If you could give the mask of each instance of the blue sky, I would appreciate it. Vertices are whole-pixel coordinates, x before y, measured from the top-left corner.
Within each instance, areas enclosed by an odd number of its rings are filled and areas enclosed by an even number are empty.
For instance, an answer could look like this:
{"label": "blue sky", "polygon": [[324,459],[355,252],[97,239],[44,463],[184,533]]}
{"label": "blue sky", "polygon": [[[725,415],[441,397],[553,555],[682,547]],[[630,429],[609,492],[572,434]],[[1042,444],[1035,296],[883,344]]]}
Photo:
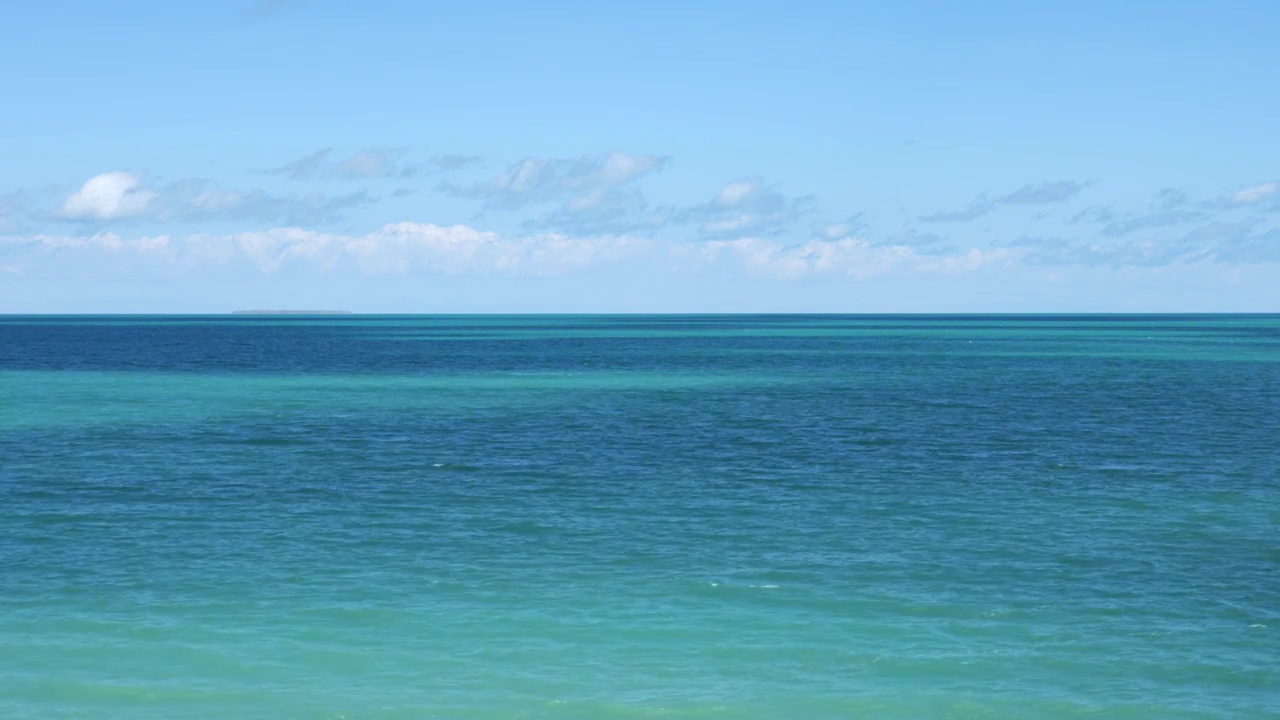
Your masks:
{"label": "blue sky", "polygon": [[1280,311],[1280,83],[1280,4],[1272,2],[831,2],[465,3],[293,0],[92,3],[51,0],[7,8],[0,38],[0,312],[219,312],[246,307],[335,308],[372,312],[815,311],[839,312]]}

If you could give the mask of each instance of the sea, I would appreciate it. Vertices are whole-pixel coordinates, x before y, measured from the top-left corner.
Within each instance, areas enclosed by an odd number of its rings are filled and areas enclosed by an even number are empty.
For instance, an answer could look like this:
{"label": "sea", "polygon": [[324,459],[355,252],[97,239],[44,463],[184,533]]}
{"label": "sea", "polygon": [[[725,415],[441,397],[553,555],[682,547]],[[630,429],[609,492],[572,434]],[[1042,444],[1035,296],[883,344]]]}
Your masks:
{"label": "sea", "polygon": [[1280,718],[1280,315],[244,316],[0,316],[0,718],[20,720],[392,719],[1161,719]]}

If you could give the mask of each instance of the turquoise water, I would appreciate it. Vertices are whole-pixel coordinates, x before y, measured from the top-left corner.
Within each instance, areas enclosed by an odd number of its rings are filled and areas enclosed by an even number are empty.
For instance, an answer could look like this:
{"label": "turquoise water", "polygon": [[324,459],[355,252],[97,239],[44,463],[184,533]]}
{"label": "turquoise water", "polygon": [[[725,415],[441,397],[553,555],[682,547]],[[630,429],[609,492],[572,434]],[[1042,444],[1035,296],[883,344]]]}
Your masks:
{"label": "turquoise water", "polygon": [[1276,718],[1280,709],[1280,316],[878,317],[828,316],[235,318],[0,317],[0,718],[227,718]]}

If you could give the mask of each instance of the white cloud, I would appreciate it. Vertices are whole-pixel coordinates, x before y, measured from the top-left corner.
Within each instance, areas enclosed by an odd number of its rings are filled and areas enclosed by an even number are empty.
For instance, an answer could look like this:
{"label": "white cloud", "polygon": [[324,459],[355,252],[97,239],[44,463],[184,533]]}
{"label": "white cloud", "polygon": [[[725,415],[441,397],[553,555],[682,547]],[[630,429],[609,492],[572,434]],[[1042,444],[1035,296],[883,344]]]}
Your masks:
{"label": "white cloud", "polygon": [[533,204],[562,203],[561,212],[569,214],[582,212],[599,204],[621,188],[665,167],[669,161],[666,157],[613,152],[608,154],[582,156],[578,158],[525,158],[509,166],[506,170],[484,182],[464,187],[445,183],[441,189],[454,196],[481,200],[487,209],[516,210]]}
{"label": "white cloud", "polygon": [[857,213],[843,222],[827,224],[820,228],[819,235],[826,239],[832,240],[860,234],[867,229],[868,225],[864,219],[864,213]]}
{"label": "white cloud", "polygon": [[119,221],[143,219],[168,222],[245,221],[268,223],[311,224],[341,219],[346,210],[372,203],[376,200],[363,190],[338,196],[319,193],[273,193],[258,189],[238,190],[222,188],[210,181],[196,178],[179,180],[159,187],[147,187],[139,177],[126,172],[107,172],[91,178],[77,191],[65,199],[55,216],[64,220],[81,221]]}
{"label": "white cloud", "polygon": [[347,258],[367,273],[398,273],[419,269],[450,273],[491,273],[533,275],[556,275],[571,272],[599,263],[615,261],[642,247],[642,242],[619,237],[573,238],[557,234],[507,237],[461,225],[443,227],[432,224],[404,222],[385,226],[370,234],[359,236],[327,235],[292,229],[236,236],[236,240],[265,269],[273,269],[287,257],[298,257],[331,265]]}
{"label": "white cloud", "polygon": [[344,177],[361,178],[380,177],[389,174],[390,166],[395,159],[385,152],[367,151],[359,151],[339,165]]}
{"label": "white cloud", "polygon": [[1063,202],[1075,196],[1089,184],[1064,180],[1025,185],[1018,189],[993,199],[986,193],[979,195],[966,208],[949,211],[940,211],[917,217],[922,222],[967,222],[986,216],[1000,206],[1019,205],[1042,205]]}
{"label": "white cloud", "polygon": [[61,217],[74,220],[105,220],[137,216],[145,213],[156,196],[155,192],[143,188],[141,179],[129,172],[115,171],[100,174],[91,178],[78,190],[65,199],[59,211]]}
{"label": "white cloud", "polygon": [[1020,260],[1026,264],[1125,267],[1168,267],[1208,262],[1230,265],[1250,265],[1280,261],[1280,228],[1269,227],[1257,217],[1233,222],[1213,222],[1176,235],[1167,235],[1159,239],[1135,238],[1073,240],[1059,237],[1022,237],[1003,245],[1017,252]]}
{"label": "white cloud", "polygon": [[1231,202],[1235,204],[1253,204],[1262,201],[1275,195],[1280,191],[1280,183],[1274,182],[1267,182],[1246,187],[1240,189],[1231,196]]}
{"label": "white cloud", "polygon": [[1013,205],[1022,204],[1043,204],[1060,202],[1071,198],[1085,188],[1087,184],[1071,181],[1057,181],[1026,185],[998,199],[1000,203]]}
{"label": "white cloud", "polygon": [[894,273],[932,272],[937,273],[965,272],[995,263],[1008,263],[1016,259],[1016,253],[1002,248],[982,250],[976,248],[944,255],[924,254],[915,247],[898,244],[874,244],[860,238],[846,237],[838,239],[813,239],[801,244],[787,245],[758,238],[707,241],[703,246],[703,257],[710,262],[726,256],[739,262],[752,272],[784,279],[797,279],[808,275],[833,274],[862,279]]}
{"label": "white cloud", "polygon": [[525,219],[522,224],[527,231],[556,230],[579,236],[603,234],[650,232],[667,224],[669,209],[651,207],[639,185],[642,178],[665,168],[670,159],[660,156],[612,152],[575,158],[525,158],[512,164],[499,174],[481,182],[465,186],[446,182],[438,186],[439,190],[455,197],[479,200],[483,210],[517,211],[528,207],[551,206],[539,215]]}
{"label": "white cloud", "polygon": [[150,253],[162,251],[168,248],[170,240],[168,235],[148,236],[125,240],[115,233],[103,232],[87,236],[36,235],[31,240],[39,247],[49,249],[98,249],[112,252],[127,251]]}
{"label": "white cloud", "polygon": [[743,269],[751,274],[790,279],[819,274],[863,278],[890,273],[959,272],[1013,257],[1018,251],[1005,248],[934,253],[905,244],[873,243],[860,238],[814,239],[793,246],[763,238],[714,239],[701,242],[665,242],[613,235],[577,237],[554,233],[508,236],[463,225],[443,226],[402,221],[362,235],[320,232],[290,227],[238,233],[124,238],[112,232],[77,236],[38,235],[18,243],[28,252],[13,259],[63,262],[74,255],[66,251],[106,253],[131,263],[149,259],[175,270],[242,264],[267,274],[288,268],[319,270],[345,269],[372,275],[398,274],[411,272],[480,275],[547,276],[568,274],[604,265],[627,263],[627,267],[703,267],[713,264]]}
{"label": "white cloud", "polygon": [[552,233],[508,237],[462,225],[446,226],[403,221],[364,235],[332,234],[290,227],[228,234],[199,234],[182,237],[159,236],[124,239],[119,234],[106,232],[80,236],[37,235],[25,241],[11,240],[35,253],[72,250],[121,254],[127,252],[186,268],[242,262],[269,273],[294,264],[324,270],[345,265],[373,275],[414,271],[547,276],[573,272],[590,266],[618,261],[650,248],[646,241],[614,236],[578,238]]}
{"label": "white cloud", "polygon": [[635,155],[619,152],[607,153],[599,164],[588,172],[565,179],[570,186],[597,187],[615,187],[628,183],[660,168],[666,164],[667,160],[661,157],[645,155]]}
{"label": "white cloud", "polygon": [[[357,151],[345,159],[331,159],[332,150],[328,148],[321,149],[278,167],[265,170],[269,174],[281,175],[293,180],[303,181],[336,179],[343,180],[366,180],[382,178],[408,178],[427,173],[428,165],[424,163],[405,162],[409,155],[409,148],[398,147],[394,148],[369,148]],[[471,160],[461,156],[449,156],[445,159],[436,159],[431,164],[442,169],[447,165],[456,167]]]}
{"label": "white cloud", "polygon": [[715,198],[714,203],[722,207],[728,207],[740,205],[763,190],[763,181],[757,178],[735,180],[724,185]]}
{"label": "white cloud", "polygon": [[733,180],[725,184],[709,202],[686,208],[674,214],[678,220],[698,223],[699,231],[706,235],[720,237],[739,235],[754,235],[778,232],[795,221],[807,208],[809,198],[789,198],[766,184],[762,178],[748,177]]}

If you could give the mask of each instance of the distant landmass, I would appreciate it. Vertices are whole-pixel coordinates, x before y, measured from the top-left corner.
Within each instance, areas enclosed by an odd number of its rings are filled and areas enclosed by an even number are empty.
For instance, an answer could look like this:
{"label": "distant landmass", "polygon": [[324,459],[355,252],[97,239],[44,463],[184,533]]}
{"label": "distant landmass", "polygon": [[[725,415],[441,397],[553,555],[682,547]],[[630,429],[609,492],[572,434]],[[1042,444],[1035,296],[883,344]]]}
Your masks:
{"label": "distant landmass", "polygon": [[247,310],[236,310],[231,314],[266,315],[341,315],[352,314],[352,311],[340,310],[305,310],[273,309],[251,309]]}

